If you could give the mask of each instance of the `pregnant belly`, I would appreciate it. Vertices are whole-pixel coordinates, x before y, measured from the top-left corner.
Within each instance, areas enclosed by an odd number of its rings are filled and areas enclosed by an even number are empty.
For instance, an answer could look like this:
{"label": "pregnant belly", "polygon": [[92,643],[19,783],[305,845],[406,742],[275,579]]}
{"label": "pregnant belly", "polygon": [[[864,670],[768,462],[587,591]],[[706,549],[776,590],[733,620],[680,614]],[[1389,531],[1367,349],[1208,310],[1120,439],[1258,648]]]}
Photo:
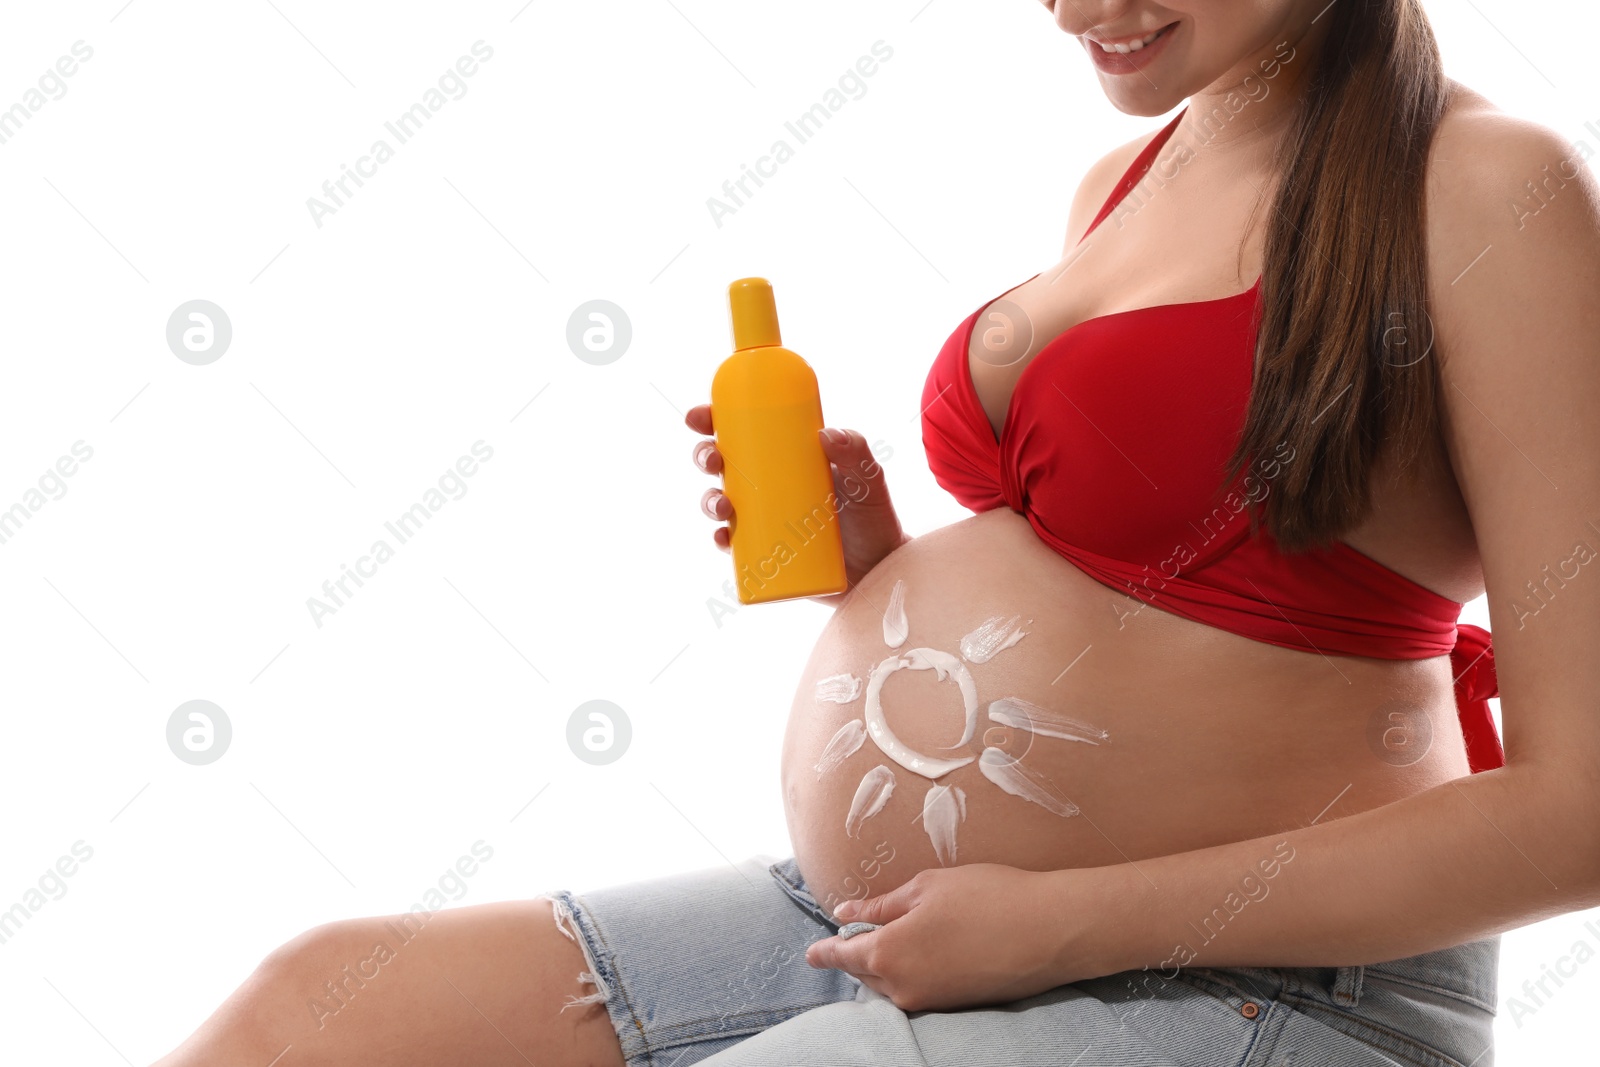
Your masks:
{"label": "pregnant belly", "polygon": [[1253,641],[1149,607],[1090,578],[1039,541],[1023,517],[1002,507],[919,537],[886,558],[843,600],[812,652],[790,712],[782,757],[782,780],[792,847],[807,883],[823,906],[892,890],[924,868],[985,861],[1036,870],[1112,864],[1270,834],[1374,807],[1468,773],[1446,657],[1411,662],[1324,656]]}

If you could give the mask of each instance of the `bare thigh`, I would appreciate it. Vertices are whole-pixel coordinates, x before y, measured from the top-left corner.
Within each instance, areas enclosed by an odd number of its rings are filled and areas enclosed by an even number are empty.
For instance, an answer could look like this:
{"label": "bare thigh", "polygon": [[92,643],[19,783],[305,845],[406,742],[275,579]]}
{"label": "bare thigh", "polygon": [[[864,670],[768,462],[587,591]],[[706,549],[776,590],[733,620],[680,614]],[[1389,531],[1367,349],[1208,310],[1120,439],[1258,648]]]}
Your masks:
{"label": "bare thigh", "polygon": [[287,1067],[338,1065],[345,1067],[435,1067],[442,1063],[470,1063],[477,1067],[622,1067],[621,1047],[602,1003],[561,1008],[569,999],[595,992],[577,976],[587,968],[579,945],[556,928],[550,898],[541,896],[524,901],[498,902],[437,911],[404,940],[403,915],[344,920],[313,928],[274,951],[184,1044],[153,1067],[196,1067],[238,1062]]}

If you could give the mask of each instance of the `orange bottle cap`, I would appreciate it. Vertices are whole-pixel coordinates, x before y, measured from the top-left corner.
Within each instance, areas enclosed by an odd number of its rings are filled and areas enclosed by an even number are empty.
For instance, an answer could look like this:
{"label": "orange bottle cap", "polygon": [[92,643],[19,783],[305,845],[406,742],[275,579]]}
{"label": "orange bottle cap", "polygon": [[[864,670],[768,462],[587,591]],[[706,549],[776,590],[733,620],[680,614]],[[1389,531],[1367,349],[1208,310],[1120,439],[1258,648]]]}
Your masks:
{"label": "orange bottle cap", "polygon": [[773,291],[767,280],[759,277],[738,279],[729,285],[729,293],[734,351],[782,345]]}

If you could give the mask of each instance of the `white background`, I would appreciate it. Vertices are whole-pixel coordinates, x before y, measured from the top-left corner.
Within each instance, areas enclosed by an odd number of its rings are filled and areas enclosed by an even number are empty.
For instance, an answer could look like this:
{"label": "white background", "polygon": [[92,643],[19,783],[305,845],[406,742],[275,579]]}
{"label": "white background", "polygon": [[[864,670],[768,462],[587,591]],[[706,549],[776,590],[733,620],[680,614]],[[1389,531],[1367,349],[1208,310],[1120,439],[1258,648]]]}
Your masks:
{"label": "white background", "polygon": [[[0,43],[0,109],[14,103],[80,39],[94,54],[0,151],[4,224],[0,509],[14,505],[80,439],[94,454],[0,551],[4,687],[0,910],[13,905],[80,839],[94,854],[0,951],[0,1061],[147,1064],[186,1036],[273,946],[318,922],[410,908],[479,839],[495,851],[452,903],[468,904],[618,883],[759,854],[788,855],[775,763],[792,689],[827,610],[805,601],[712,613],[732,568],[712,544],[681,411],[706,399],[711,373],[729,348],[726,283],[756,273],[774,281],[787,343],[818,369],[829,424],[858,428],[893,451],[885,465],[908,530],[920,534],[965,515],[928,474],[916,419],[922,376],[949,331],[975,307],[1058,258],[1073,188],[1094,158],[1161,121],[1124,117],[1103,100],[1084,55],[1037,3],[670,0],[318,5],[299,0],[110,0],[9,6]],[[1429,2],[1451,73],[1509,110],[1600,148],[1591,5]],[[777,139],[880,39],[894,54],[814,139],[719,228],[705,203]],[[336,613],[314,624],[305,601],[360,556],[479,439],[494,457]],[[1573,1062],[1593,1057],[1588,1016],[1600,984],[1597,961],[1518,1027],[1501,1005],[1499,1063]],[[305,202],[350,165],[480,39],[494,57],[319,228]],[[1562,917],[1504,937],[1502,998],[1570,950],[1595,914]],[[214,300],[232,320],[232,347],[208,367],[179,362],[165,344],[167,317],[190,299]],[[220,704],[235,734],[220,762],[190,767],[166,748],[167,717],[192,698]],[[596,697],[626,709],[634,739],[620,762],[590,767],[566,747],[568,715]],[[605,367],[579,361],[565,343],[568,316],[592,298],[616,302],[632,321],[631,347]]]}

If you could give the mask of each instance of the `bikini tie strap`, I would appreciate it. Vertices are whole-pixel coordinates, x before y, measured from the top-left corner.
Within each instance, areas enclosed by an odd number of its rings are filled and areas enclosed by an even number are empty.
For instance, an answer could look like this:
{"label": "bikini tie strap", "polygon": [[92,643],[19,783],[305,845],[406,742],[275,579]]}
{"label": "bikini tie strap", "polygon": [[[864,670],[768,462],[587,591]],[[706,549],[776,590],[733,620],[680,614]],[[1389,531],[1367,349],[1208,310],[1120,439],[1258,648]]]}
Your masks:
{"label": "bikini tie strap", "polygon": [[1491,633],[1473,624],[1458,623],[1456,643],[1450,654],[1458,712],[1466,745],[1470,771],[1475,773],[1505,766],[1505,756],[1487,700],[1499,696]]}

